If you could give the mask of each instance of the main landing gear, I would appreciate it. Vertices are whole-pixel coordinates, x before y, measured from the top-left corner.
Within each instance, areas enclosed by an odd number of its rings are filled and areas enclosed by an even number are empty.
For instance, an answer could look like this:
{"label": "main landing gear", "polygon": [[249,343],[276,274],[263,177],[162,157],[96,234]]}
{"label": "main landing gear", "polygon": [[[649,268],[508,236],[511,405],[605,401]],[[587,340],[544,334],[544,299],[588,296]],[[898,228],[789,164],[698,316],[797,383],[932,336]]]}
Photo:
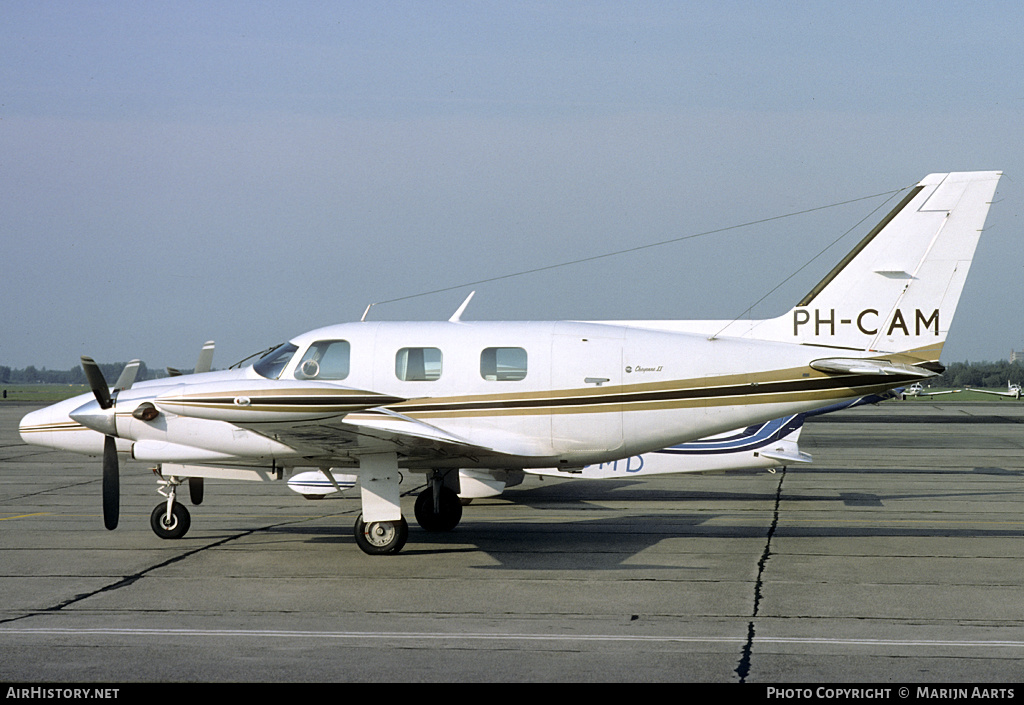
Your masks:
{"label": "main landing gear", "polygon": [[417,521],[422,528],[429,532],[445,532],[454,529],[462,519],[463,507],[457,493],[449,487],[443,486],[437,487],[433,482],[417,496],[414,510]]}
{"label": "main landing gear", "polygon": [[[458,472],[447,474],[436,471],[429,478],[427,486],[417,497],[414,510],[417,522],[427,532],[443,532],[453,530],[462,519],[463,508],[456,489],[445,482],[458,482]],[[361,513],[355,524],[354,533],[357,544],[361,550],[370,555],[388,555],[398,553],[404,546],[408,538],[408,522],[399,514],[400,519],[383,521],[366,521]],[[400,511],[397,502],[393,500],[392,509]]]}
{"label": "main landing gear", "polygon": [[360,513],[354,527],[354,534],[357,544],[362,551],[370,555],[385,555],[398,553],[404,546],[408,538],[408,525],[404,517],[396,521],[377,521],[366,523]]}

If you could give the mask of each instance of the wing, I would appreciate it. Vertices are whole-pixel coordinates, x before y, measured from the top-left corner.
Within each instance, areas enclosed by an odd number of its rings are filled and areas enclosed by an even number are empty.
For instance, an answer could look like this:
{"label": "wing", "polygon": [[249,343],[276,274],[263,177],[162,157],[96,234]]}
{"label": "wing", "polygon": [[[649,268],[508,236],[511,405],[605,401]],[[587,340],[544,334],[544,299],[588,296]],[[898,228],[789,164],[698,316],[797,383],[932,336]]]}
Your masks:
{"label": "wing", "polygon": [[1007,397],[1017,397],[1018,395],[1011,392],[1003,392],[991,390],[969,387],[968,390],[972,392],[976,392],[993,395]]}
{"label": "wing", "polygon": [[244,384],[218,381],[175,388],[154,398],[154,403],[160,409],[179,416],[226,422],[289,447],[308,465],[357,467],[362,456],[396,452],[404,468],[437,468],[486,463],[500,468],[515,465],[512,456],[540,456],[529,437],[497,433],[472,441],[428,423],[402,414],[386,407],[406,400],[397,397],[326,383],[303,381],[246,380]]}
{"label": "wing", "polygon": [[489,437],[490,443],[473,442],[436,426],[383,407],[378,407],[327,418],[293,421],[285,420],[261,422],[234,422],[239,426],[265,436],[290,447],[314,464],[350,467],[358,466],[361,455],[397,452],[402,467],[427,469],[481,466],[498,468],[522,466],[523,457],[546,458],[533,447],[531,438],[505,434]]}

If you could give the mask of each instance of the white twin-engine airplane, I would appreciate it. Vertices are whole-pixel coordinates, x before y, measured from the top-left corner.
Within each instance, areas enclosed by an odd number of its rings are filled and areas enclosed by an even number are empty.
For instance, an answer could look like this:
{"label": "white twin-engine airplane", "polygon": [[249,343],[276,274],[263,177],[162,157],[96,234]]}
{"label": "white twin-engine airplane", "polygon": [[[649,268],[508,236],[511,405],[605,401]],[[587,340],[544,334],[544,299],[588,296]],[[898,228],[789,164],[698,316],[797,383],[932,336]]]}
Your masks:
{"label": "white twin-engine airplane", "polygon": [[[340,490],[335,473],[357,477],[362,511],[355,524],[355,539],[368,554],[398,553],[408,538],[400,503],[400,471],[425,474],[426,487],[416,501],[416,518],[426,530],[451,530],[461,520],[460,485],[489,480],[498,488],[510,475],[525,471],[562,473],[604,466],[694,441],[886,392],[938,373],[938,361],[1001,172],[971,172],[927,175],[795,308],[779,318],[753,321],[462,322],[462,308],[447,322],[356,322],[317,329],[274,348],[250,367],[201,372],[134,384],[131,365],[111,389],[93,360],[82,358],[92,392],[25,415],[19,428],[24,441],[102,457],[104,520],[108,529],[118,524],[118,457],[156,464],[165,500],[154,510],[151,523],[158,536],[175,539],[186,532],[191,518],[176,498],[176,488],[187,479],[198,490],[202,478],[266,478],[309,467]],[[675,470],[717,469],[713,462],[679,463]]]}

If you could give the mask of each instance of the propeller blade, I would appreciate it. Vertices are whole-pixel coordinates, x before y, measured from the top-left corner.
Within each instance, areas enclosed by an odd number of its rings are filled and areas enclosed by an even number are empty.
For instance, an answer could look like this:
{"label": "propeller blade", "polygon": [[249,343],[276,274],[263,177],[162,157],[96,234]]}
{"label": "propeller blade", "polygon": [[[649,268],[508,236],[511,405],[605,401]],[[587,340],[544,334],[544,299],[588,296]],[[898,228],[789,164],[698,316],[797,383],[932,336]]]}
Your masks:
{"label": "propeller blade", "polygon": [[190,477],[189,481],[190,499],[193,505],[199,506],[202,503],[204,494],[204,483],[202,477]]}
{"label": "propeller blade", "polygon": [[141,360],[135,359],[126,364],[114,386],[114,390],[125,390],[130,389],[134,382],[141,364]]}
{"label": "propeller blade", "polygon": [[119,513],[119,471],[115,437],[107,435],[104,442],[102,491],[103,497],[103,511],[105,527],[109,530],[115,529],[118,525]]}
{"label": "propeller blade", "polygon": [[99,367],[92,358],[82,356],[81,361],[82,367],[91,388],[99,404],[102,409],[108,409],[112,407],[113,403],[108,385],[102,372]]}
{"label": "propeller blade", "polygon": [[194,372],[195,374],[209,372],[212,368],[212,364],[215,342],[211,340],[203,344]]}

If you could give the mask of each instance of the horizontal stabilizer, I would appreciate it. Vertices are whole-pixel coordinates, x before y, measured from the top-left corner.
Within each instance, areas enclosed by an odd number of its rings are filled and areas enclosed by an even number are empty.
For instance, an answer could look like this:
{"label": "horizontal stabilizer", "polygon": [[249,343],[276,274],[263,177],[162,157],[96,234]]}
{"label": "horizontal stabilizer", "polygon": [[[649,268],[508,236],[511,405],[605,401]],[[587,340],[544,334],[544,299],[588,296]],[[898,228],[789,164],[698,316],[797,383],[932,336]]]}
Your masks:
{"label": "horizontal stabilizer", "polygon": [[778,461],[784,464],[799,463],[809,463],[813,460],[812,456],[797,449],[797,452],[788,452],[781,450],[761,451],[760,455],[767,458]]}
{"label": "horizontal stabilizer", "polygon": [[898,363],[882,360],[847,358],[828,358],[814,361],[809,364],[815,370],[830,373],[860,375],[874,375],[916,377],[925,378],[936,376],[939,372],[921,366]]}

